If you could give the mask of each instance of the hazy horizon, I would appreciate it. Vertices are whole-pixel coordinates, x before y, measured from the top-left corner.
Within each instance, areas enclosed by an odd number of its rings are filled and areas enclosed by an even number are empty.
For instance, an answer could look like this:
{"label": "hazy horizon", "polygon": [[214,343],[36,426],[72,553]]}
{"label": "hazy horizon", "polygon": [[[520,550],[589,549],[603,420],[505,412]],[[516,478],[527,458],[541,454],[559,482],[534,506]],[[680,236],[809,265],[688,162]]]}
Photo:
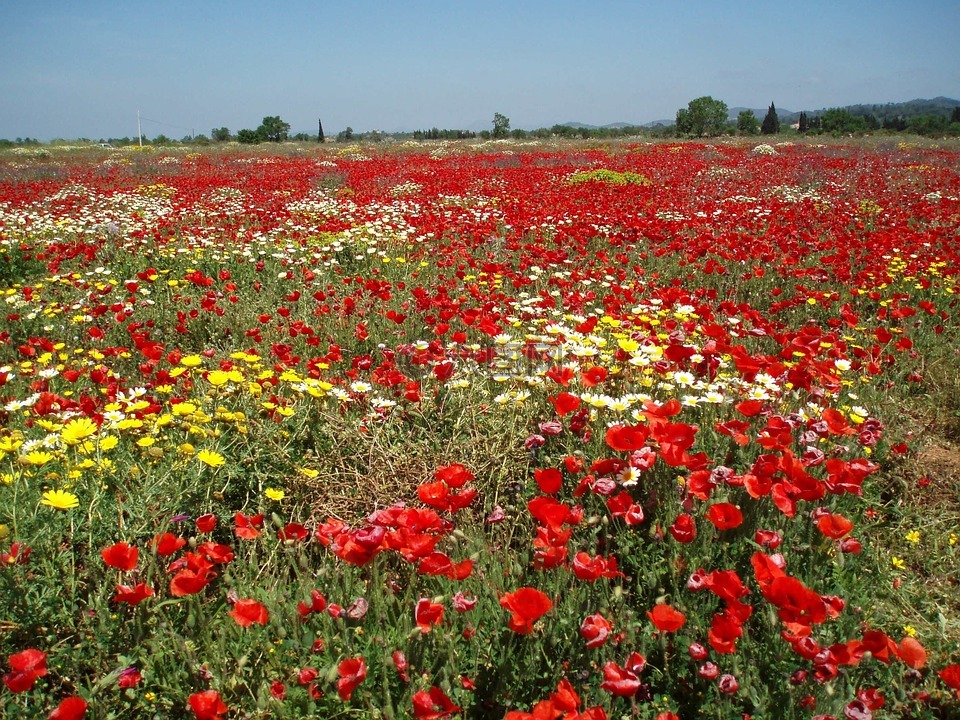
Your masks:
{"label": "hazy horizon", "polygon": [[960,24],[960,3],[926,0],[909,6],[886,1],[869,4],[817,1],[777,7],[734,1],[721,5],[698,0],[675,5],[600,0],[588,10],[569,0],[516,4],[491,0],[481,6],[426,0],[394,3],[255,2],[128,2],[118,5],[102,0],[68,2],[0,0],[0,98],[0,138],[136,137],[139,110],[145,137],[209,134],[212,128],[255,129],[266,115],[279,115],[296,132],[316,133],[319,117],[328,136],[343,130],[490,129],[495,111],[510,117],[511,127],[530,129],[569,121],[601,126],[617,122],[642,123],[671,118],[693,98],[708,94],[734,107],[809,110],[860,103],[882,103],[960,94],[960,69],[955,52],[955,33]]}

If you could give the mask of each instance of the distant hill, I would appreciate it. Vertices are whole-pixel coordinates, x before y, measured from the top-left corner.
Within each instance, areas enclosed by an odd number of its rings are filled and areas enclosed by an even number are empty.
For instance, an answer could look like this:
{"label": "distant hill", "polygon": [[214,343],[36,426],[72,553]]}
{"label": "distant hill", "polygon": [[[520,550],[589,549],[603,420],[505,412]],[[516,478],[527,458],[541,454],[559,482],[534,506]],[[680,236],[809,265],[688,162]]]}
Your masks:
{"label": "distant hill", "polygon": [[[918,116],[933,115],[949,116],[955,107],[960,106],[960,100],[942,97],[931,99],[918,99],[897,103],[848,105],[840,107],[856,116],[872,115],[882,122],[887,119],[901,118],[905,120]],[[778,120],[785,125],[799,122],[800,112],[777,107]],[[730,109],[728,115],[731,122],[736,122],[740,111],[751,110],[760,121],[766,115],[768,108],[759,109],[755,108],[736,107]],[[805,110],[807,117],[811,118],[821,115],[830,108],[822,108],[818,110]]]}
{"label": "distant hill", "polygon": [[[949,116],[955,107],[960,107],[960,100],[940,96],[932,99],[918,99],[897,103],[848,105],[841,107],[856,116],[872,114],[881,123],[887,119],[901,118],[907,120],[914,117],[928,115],[938,115]],[[673,125],[674,118],[639,123],[627,123],[621,122],[598,126],[575,122],[558,123],[576,129],[619,129],[625,127],[638,127],[651,128],[661,125]],[[740,111],[751,110],[758,119],[762,120],[768,111],[768,107],[759,108],[733,107],[728,110],[729,121],[736,123]],[[793,111],[777,106],[778,121],[786,125],[798,123],[801,111]],[[805,110],[809,119],[821,115],[830,108],[825,107],[818,110]]]}

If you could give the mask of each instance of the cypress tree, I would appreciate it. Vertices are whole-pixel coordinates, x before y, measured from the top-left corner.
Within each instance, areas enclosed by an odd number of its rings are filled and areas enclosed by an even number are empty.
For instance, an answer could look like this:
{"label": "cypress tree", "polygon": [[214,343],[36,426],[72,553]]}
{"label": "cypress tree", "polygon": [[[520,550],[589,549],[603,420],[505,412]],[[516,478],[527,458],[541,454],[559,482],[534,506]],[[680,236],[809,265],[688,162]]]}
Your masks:
{"label": "cypress tree", "polygon": [[809,122],[807,116],[805,112],[801,112],[799,119],[799,123],[798,130],[801,133],[806,133],[809,129]]}
{"label": "cypress tree", "polygon": [[771,104],[761,126],[761,134],[777,134],[779,131],[779,121],[774,103],[772,101]]}

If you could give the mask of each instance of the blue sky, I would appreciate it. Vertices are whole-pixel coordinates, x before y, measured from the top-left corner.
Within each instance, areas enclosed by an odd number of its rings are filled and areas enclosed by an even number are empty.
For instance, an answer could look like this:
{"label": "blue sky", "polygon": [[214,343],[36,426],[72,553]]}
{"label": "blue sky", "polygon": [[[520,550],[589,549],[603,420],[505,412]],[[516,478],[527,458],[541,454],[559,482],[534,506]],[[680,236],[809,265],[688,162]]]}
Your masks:
{"label": "blue sky", "polygon": [[454,0],[308,1],[114,0],[0,0],[0,139],[135,136],[138,109],[148,138],[162,133],[175,138],[216,127],[255,128],[266,115],[280,115],[295,131],[314,132],[320,117],[327,135],[344,129],[396,131],[428,127],[490,129],[495,111],[509,116],[513,128],[534,128],[570,121],[599,124],[670,119],[693,98],[708,94],[734,107],[813,109],[856,103],[893,102],[938,96],[960,97],[960,60],[956,51],[960,14],[957,0],[903,2],[838,0],[621,2],[613,0],[524,0],[463,3]]}

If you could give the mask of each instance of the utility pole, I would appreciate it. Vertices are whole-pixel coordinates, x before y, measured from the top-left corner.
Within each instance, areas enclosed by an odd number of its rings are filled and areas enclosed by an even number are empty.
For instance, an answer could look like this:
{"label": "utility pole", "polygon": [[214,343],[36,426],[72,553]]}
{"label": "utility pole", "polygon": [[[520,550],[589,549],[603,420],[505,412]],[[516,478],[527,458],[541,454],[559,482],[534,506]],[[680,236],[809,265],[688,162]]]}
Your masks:
{"label": "utility pole", "polygon": [[138,109],[137,113],[138,135],[139,146],[142,147],[143,144],[142,141],[141,123],[140,118],[140,112]]}

